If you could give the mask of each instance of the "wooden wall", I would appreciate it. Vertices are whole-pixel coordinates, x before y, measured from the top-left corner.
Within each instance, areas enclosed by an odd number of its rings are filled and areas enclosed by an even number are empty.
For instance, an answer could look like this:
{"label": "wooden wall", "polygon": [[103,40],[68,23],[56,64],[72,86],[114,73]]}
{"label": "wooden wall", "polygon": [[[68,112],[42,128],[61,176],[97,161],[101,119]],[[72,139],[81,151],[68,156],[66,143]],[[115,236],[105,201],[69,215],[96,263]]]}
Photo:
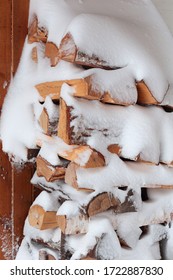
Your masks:
{"label": "wooden wall", "polygon": [[[0,142],[0,259],[14,259],[19,245],[22,239],[22,236],[24,221],[27,215],[29,207],[33,200],[33,191],[30,182],[31,177],[34,171],[34,167],[28,164],[19,173],[17,170],[9,161],[8,156],[2,152],[2,146]],[[0,75],[0,110],[1,110],[4,98],[6,94],[10,80],[12,75],[14,75],[18,65],[24,41],[27,33],[27,29],[29,5],[29,0],[0,0]]]}

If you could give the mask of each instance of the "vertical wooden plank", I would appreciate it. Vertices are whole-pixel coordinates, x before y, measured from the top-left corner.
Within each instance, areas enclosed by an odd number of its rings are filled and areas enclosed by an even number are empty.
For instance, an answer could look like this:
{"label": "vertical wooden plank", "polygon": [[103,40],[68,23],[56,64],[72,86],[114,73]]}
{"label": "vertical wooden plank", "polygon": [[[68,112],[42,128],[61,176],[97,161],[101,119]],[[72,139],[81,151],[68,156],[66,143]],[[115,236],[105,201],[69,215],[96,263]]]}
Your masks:
{"label": "vertical wooden plank", "polygon": [[[28,212],[29,207],[33,199],[33,189],[30,183],[30,180],[34,171],[34,165],[28,164],[20,171],[14,166],[12,166],[8,159],[8,156],[2,152],[2,148],[0,144],[0,259],[14,259],[16,254],[17,249],[22,239],[23,225]],[[29,0],[0,0],[0,10],[1,14],[0,21],[0,110],[7,90],[6,83],[9,84],[12,74],[15,74],[22,51],[23,45],[27,32],[27,27],[29,4]]]}
{"label": "vertical wooden plank", "polygon": [[13,74],[16,72],[18,64],[20,60],[21,55],[24,42],[27,34],[28,28],[28,20],[29,4],[29,0],[13,0],[13,7],[12,5],[13,13],[13,24],[12,28],[13,36]]}
{"label": "vertical wooden plank", "polygon": [[12,212],[11,204],[12,182],[12,174],[11,165],[8,159],[8,156],[2,152],[1,142],[0,145],[0,258],[1,260],[6,259],[12,259],[12,253],[13,255],[12,248]]}
{"label": "vertical wooden plank", "polygon": [[27,163],[21,170],[16,169],[18,168],[13,167],[13,196],[12,194],[13,208],[12,214],[13,220],[13,240],[12,238],[13,246],[13,256],[14,258],[16,254],[22,240],[23,236],[23,229],[25,220],[28,214],[28,211],[33,201],[33,187],[30,182],[31,179],[35,170],[35,166],[31,163]]}
{"label": "vertical wooden plank", "polygon": [[[13,200],[12,206],[13,228],[13,257],[15,257],[18,247],[22,240],[23,234],[23,230],[24,222],[27,216],[29,208],[33,200],[33,188],[30,182],[32,176],[34,172],[34,168],[33,164],[27,164],[19,171],[14,165],[12,168],[12,202]],[[22,52],[24,42],[27,34],[29,5],[29,0],[13,0],[12,10],[13,16],[12,30],[13,42],[13,48],[12,52],[13,58],[13,75],[16,72],[20,59]]]}
{"label": "vertical wooden plank", "polygon": [[8,0],[4,1],[5,0],[0,0],[0,109],[2,108],[2,104],[6,93],[7,87],[9,84],[11,78],[11,74],[12,48],[11,32],[12,18],[11,14],[12,12],[12,0]]}
{"label": "vertical wooden plank", "polygon": [[[11,201],[12,185],[12,173],[11,166],[8,159],[8,156],[3,153],[1,143],[0,144],[0,259],[12,259],[12,218],[11,220],[12,214]],[[0,110],[1,110],[4,98],[11,78],[12,58],[12,42],[11,38],[12,14],[12,0],[8,0],[6,1],[0,0],[0,61]]]}

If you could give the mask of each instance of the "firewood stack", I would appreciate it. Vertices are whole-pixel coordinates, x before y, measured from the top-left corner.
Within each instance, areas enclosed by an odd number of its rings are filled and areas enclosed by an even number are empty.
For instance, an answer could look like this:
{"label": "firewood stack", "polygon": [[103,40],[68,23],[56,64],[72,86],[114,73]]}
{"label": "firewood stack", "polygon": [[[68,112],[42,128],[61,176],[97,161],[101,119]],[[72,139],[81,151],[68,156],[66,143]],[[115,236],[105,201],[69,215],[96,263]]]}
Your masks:
{"label": "firewood stack", "polygon": [[[40,150],[36,160],[36,172],[32,180],[33,185],[40,188],[41,192],[34,202],[29,211],[24,230],[25,237],[23,242],[30,252],[36,252],[36,259],[130,259],[142,251],[145,258],[157,259],[165,257],[163,244],[167,243],[173,212],[173,206],[169,200],[173,192],[172,177],[173,153],[166,151],[173,139],[173,128],[170,124],[170,113],[172,106],[166,102],[166,97],[160,98],[150,90],[144,79],[138,80],[125,68],[112,64],[95,54],[84,53],[73,36],[73,24],[63,37],[59,46],[48,40],[49,31],[40,25],[36,16],[29,27],[28,44],[34,43],[31,57],[35,64],[39,64],[38,53],[40,43],[44,51],[45,59],[49,60],[50,67],[58,67],[64,61],[78,67],[81,72],[70,79],[59,79],[36,84],[35,88],[39,95],[39,100],[42,105],[42,111],[38,120],[39,130],[37,137],[37,146]],[[162,121],[169,130],[169,134],[165,136],[158,133],[158,128],[162,126]],[[116,86],[122,78],[121,87]],[[165,128],[160,128],[163,133]]]}

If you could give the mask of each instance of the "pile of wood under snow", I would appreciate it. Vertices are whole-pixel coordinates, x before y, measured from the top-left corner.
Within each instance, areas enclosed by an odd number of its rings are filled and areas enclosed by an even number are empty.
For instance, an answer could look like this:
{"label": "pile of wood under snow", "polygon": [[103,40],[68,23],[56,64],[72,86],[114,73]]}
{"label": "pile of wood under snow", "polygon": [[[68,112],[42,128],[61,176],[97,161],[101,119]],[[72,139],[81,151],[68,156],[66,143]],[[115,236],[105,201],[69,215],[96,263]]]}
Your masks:
{"label": "pile of wood under snow", "polygon": [[[172,241],[173,197],[173,118],[172,111],[173,105],[172,78],[169,71],[173,65],[173,56],[164,48],[173,46],[173,41],[168,31],[151,3],[135,5],[131,0],[128,4],[118,0],[115,15],[105,10],[105,17],[99,10],[100,1],[96,1],[98,10],[96,14],[91,13],[91,0],[79,5],[75,2],[73,8],[69,3],[65,9],[62,3],[57,4],[53,0],[48,8],[45,0],[39,7],[31,0],[29,32],[20,66],[16,78],[15,86],[10,89],[17,96],[17,87],[22,91],[21,76],[24,89],[27,85],[27,101],[24,105],[28,119],[31,112],[35,114],[28,123],[29,141],[26,134],[20,138],[12,136],[13,141],[21,142],[23,146],[14,152],[7,138],[11,132],[6,132],[2,123],[2,136],[4,140],[4,150],[26,160],[25,147],[30,148],[37,147],[39,151],[36,161],[36,171],[32,180],[33,186],[41,188],[41,192],[29,210],[24,229],[24,239],[16,258],[45,259],[155,259],[172,258],[169,248]],[[62,27],[55,24],[58,19],[58,7],[61,12]],[[80,5],[84,5],[85,14],[78,11]],[[161,41],[156,26],[163,31]],[[137,20],[133,13],[142,15]],[[7,97],[6,107],[12,100]],[[10,118],[4,112],[4,120]],[[29,112],[27,104],[32,105]],[[144,16],[147,12],[147,22]]]}

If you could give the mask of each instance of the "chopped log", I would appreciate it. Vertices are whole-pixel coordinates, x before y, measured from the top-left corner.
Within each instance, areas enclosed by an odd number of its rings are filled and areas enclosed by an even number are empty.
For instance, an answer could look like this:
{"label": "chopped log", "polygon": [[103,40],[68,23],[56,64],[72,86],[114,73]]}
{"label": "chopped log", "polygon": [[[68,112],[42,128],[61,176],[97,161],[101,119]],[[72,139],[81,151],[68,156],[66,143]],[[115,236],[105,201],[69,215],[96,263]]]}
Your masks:
{"label": "chopped log", "polygon": [[44,249],[40,249],[42,250],[39,250],[39,260],[56,260],[56,258],[45,250]]}
{"label": "chopped log", "polygon": [[45,57],[49,58],[50,60],[51,66],[54,67],[58,64],[59,59],[58,54],[59,50],[58,52],[58,47],[52,42],[48,42],[46,43],[45,52]]}
{"label": "chopped log", "polygon": [[48,82],[42,83],[35,86],[39,93],[43,101],[44,100],[45,100],[48,95],[53,99],[51,100],[59,100],[60,98],[60,94],[62,85],[65,83],[69,85],[69,86],[73,86],[75,91],[74,96],[86,95],[86,94],[88,91],[88,85],[85,79],[74,79],[72,80],[65,80]]}
{"label": "chopped log", "polygon": [[[63,158],[65,158],[71,161],[76,163],[82,167],[87,168],[92,168],[101,167],[105,165],[105,160],[103,156],[103,155],[87,146],[79,146],[70,151],[66,151],[66,155],[64,152]],[[82,156],[86,156],[86,159],[82,162],[81,160]]]}
{"label": "chopped log", "polygon": [[110,153],[116,154],[120,156],[121,154],[121,147],[117,144],[112,144],[107,147],[109,148],[107,148]]}
{"label": "chopped log", "polygon": [[117,69],[117,67],[110,67],[108,63],[105,61],[100,59],[100,58],[93,54],[94,55],[90,56],[82,52],[81,51],[75,44],[74,40],[71,34],[69,33],[67,33],[63,38],[60,44],[59,51],[59,58],[66,61],[89,67],[107,69]]}
{"label": "chopped log", "polygon": [[76,58],[77,52],[77,48],[71,34],[69,33],[67,33],[63,38],[60,44],[59,53],[59,58],[64,60],[70,62],[74,63]]}
{"label": "chopped log", "polygon": [[83,234],[87,232],[88,230],[88,225],[89,221],[87,216],[82,214],[80,214],[76,216],[72,217],[68,217],[65,215],[59,215],[58,212],[56,217],[57,219],[57,223],[59,227],[63,233],[64,234],[70,235],[73,234]]}
{"label": "chopped log", "polygon": [[30,25],[28,31],[28,43],[41,42],[39,41],[46,43],[48,34],[47,30],[43,27],[39,27],[38,24],[38,18],[35,16],[33,19],[33,20]]}
{"label": "chopped log", "polygon": [[153,96],[149,89],[145,83],[144,81],[140,81],[142,82],[137,82],[136,85],[138,93],[138,98],[137,102],[138,104],[147,105],[155,105],[159,103]]}
{"label": "chopped log", "polygon": [[66,170],[65,166],[54,166],[51,164],[46,160],[40,156],[38,156],[36,160],[37,168],[37,173],[38,177],[42,177],[43,176],[46,180],[47,182],[51,182],[55,181],[59,179],[64,179],[65,175],[65,170]]}
{"label": "chopped log", "polygon": [[77,190],[80,191],[84,191],[91,192],[94,190],[87,188],[89,189],[85,188],[80,188],[78,185],[76,171],[78,167],[78,165],[72,162],[68,165],[68,166],[66,170],[65,177],[65,183],[73,187]]}
{"label": "chopped log", "polygon": [[129,158],[124,158],[122,155],[122,148],[117,144],[112,144],[107,147],[109,148],[107,148],[110,153],[118,155],[121,159],[126,160],[131,160],[137,162],[143,163],[151,165],[158,165],[158,163],[147,161],[143,160],[140,155],[136,156],[136,157],[131,159]]}
{"label": "chopped log", "polygon": [[74,87],[74,92],[73,96],[75,97],[82,98],[90,100],[99,100],[104,103],[126,105],[134,104],[132,103],[128,103],[122,102],[117,99],[113,98],[111,92],[107,91],[98,91],[94,90],[92,85],[94,81],[94,75],[85,78],[70,80],[55,81],[42,83],[35,86],[39,93],[41,98],[41,100],[46,100],[45,99],[48,95],[54,100],[58,101],[60,98],[61,88],[64,83],[68,84],[70,86]]}
{"label": "chopped log", "polygon": [[[57,152],[59,156],[67,160],[75,162],[77,164],[82,167],[86,168],[90,168],[101,167],[105,165],[105,160],[102,154],[92,149],[88,146],[68,145],[65,142],[64,145],[64,149],[59,149]],[[46,142],[48,142],[56,144],[56,139],[46,135],[44,135],[43,140],[38,138],[36,142],[39,147],[40,147],[44,144],[44,138]],[[83,157],[84,155],[85,159],[84,161]]]}
{"label": "chopped log", "polygon": [[31,56],[32,60],[36,63],[38,63],[38,58],[37,47],[35,47],[32,49]]}
{"label": "chopped log", "polygon": [[68,107],[65,101],[61,98],[60,101],[60,110],[59,115],[58,132],[58,137],[60,137],[64,142],[68,144],[72,144],[71,136],[72,134],[72,130],[70,126],[70,121],[71,117],[70,112],[70,107]]}
{"label": "chopped log", "polygon": [[120,203],[119,199],[116,198],[111,194],[105,192],[100,194],[99,194],[91,200],[87,208],[87,213],[89,217],[93,216],[99,213],[101,213],[111,208],[117,208]]}
{"label": "chopped log", "polygon": [[46,109],[44,107],[43,110],[41,114],[39,119],[39,123],[41,127],[42,128],[44,133],[48,135],[49,135],[49,116]]}
{"label": "chopped log", "polygon": [[87,213],[89,217],[96,215],[96,214],[104,212],[110,209],[113,209],[116,213],[135,212],[136,212],[136,209],[133,203],[129,198],[134,195],[132,190],[129,190],[126,197],[125,202],[121,203],[119,199],[115,197],[114,196],[113,194],[105,192],[99,194],[91,200],[87,207]]}
{"label": "chopped log", "polygon": [[40,230],[52,229],[58,227],[56,217],[56,211],[45,211],[42,206],[38,205],[32,205],[30,209],[28,215],[28,219],[29,223],[31,226]]}

